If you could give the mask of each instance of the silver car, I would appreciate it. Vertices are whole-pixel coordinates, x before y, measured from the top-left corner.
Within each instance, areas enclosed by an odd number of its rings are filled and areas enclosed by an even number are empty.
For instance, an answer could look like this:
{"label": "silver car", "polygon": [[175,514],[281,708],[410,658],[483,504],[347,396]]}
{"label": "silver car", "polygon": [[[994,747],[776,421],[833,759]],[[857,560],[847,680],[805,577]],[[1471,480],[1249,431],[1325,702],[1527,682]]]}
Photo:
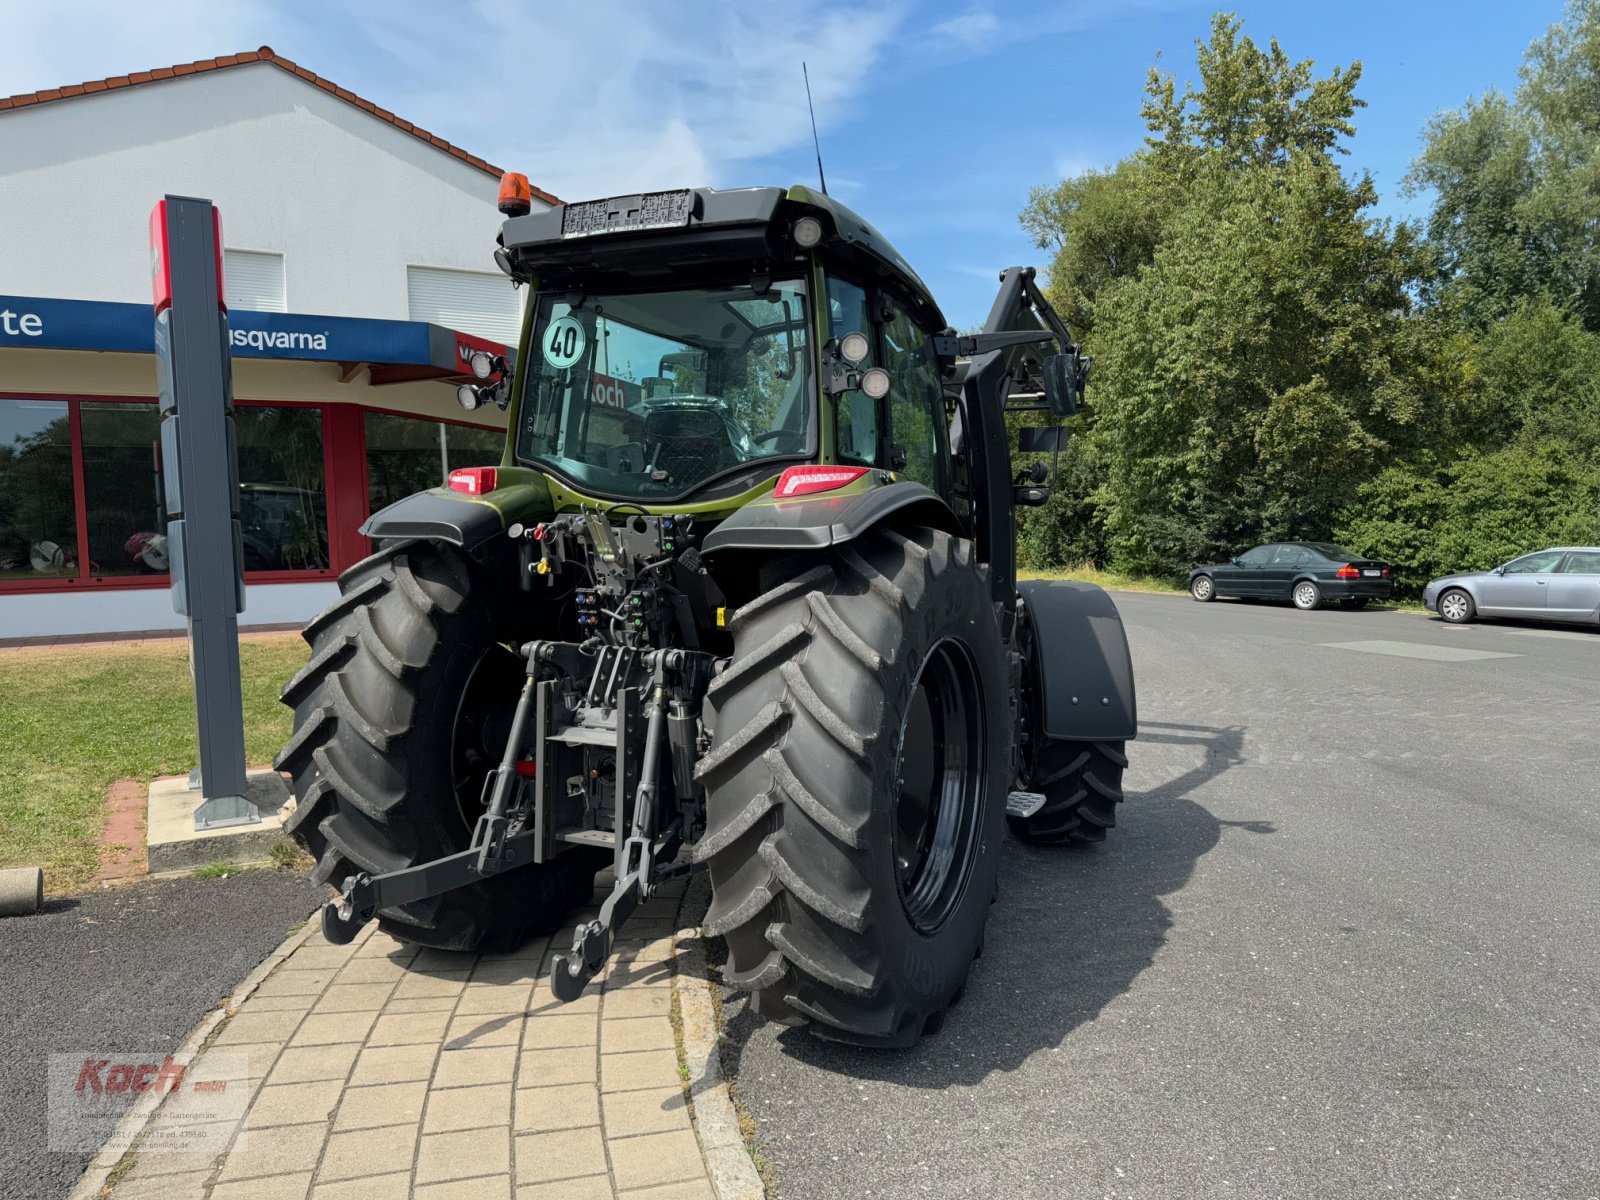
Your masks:
{"label": "silver car", "polygon": [[1600,623],[1600,547],[1562,547],[1534,552],[1487,571],[1446,577],[1429,582],[1423,594],[1424,605],[1450,623],[1462,623],[1478,617],[1509,617],[1592,624]]}

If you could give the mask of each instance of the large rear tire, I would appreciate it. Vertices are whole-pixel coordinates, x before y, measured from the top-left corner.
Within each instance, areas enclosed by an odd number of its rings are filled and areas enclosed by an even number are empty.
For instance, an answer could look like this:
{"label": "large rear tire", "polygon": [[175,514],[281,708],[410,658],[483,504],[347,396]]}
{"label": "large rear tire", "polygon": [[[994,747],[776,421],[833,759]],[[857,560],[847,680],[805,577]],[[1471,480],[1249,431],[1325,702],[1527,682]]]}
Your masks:
{"label": "large rear tire", "polygon": [[753,993],[758,1012],[839,1041],[905,1047],[939,1026],[978,954],[994,890],[1011,753],[1011,711],[1006,656],[985,579],[966,541],[925,529],[908,536],[883,531],[836,552],[789,561],[769,570],[764,593],[732,615],[735,655],[707,692],[706,717],[714,739],[697,772],[707,789],[708,828],[695,853],[709,863],[713,894],[705,929],[728,939],[727,982]]}
{"label": "large rear tire", "polygon": [[[379,874],[465,850],[481,801],[483,780],[502,753],[523,671],[520,659],[503,643],[515,640],[486,598],[492,589],[475,587],[477,567],[452,547],[426,541],[396,544],[349,569],[340,580],[341,598],[305,627],[311,660],[284,688],[281,699],[295,710],[295,732],[276,760],[279,768],[292,773],[295,807],[285,826],[317,861],[312,878],[337,887],[353,872]],[[570,908],[588,900],[599,861],[593,854],[569,852],[552,864],[525,866],[473,885],[377,914],[380,928],[402,940],[447,950],[510,949],[531,933],[553,931]]]}

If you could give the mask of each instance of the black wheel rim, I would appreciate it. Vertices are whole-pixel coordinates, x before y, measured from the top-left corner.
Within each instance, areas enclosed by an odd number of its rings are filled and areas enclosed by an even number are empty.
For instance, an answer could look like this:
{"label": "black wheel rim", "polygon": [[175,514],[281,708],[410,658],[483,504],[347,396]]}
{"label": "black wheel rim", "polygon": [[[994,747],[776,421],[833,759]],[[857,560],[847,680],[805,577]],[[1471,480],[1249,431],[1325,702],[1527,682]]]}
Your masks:
{"label": "black wheel rim", "polygon": [[893,849],[897,889],[909,922],[922,933],[932,933],[946,921],[962,897],[979,841],[987,758],[982,691],[972,657],[963,644],[947,638],[933,647],[920,668],[902,727],[896,761],[897,794],[893,817]]}
{"label": "black wheel rim", "polygon": [[470,832],[487,806],[483,783],[492,769],[498,765],[509,736],[520,688],[525,677],[525,665],[511,649],[497,643],[489,646],[472,669],[458,704],[451,739],[451,778],[457,806],[464,824]]}

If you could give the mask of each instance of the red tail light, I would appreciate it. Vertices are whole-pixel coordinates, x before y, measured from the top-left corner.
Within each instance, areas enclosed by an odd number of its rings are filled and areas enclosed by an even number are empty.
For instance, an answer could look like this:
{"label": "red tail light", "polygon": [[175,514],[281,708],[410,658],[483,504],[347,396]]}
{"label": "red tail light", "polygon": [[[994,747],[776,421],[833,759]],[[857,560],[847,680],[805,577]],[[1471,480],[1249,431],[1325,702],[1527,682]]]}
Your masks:
{"label": "red tail light", "polygon": [[497,467],[480,467],[460,469],[450,472],[446,483],[450,489],[470,495],[481,495],[494,491],[497,485]]}
{"label": "red tail light", "polygon": [[1356,579],[1360,578],[1361,574],[1360,570],[1352,565],[1347,564],[1338,568],[1336,575],[1338,579]]}
{"label": "red tail light", "polygon": [[794,498],[837,489],[854,482],[869,471],[867,467],[837,466],[811,464],[788,468],[780,476],[772,494],[779,499]]}

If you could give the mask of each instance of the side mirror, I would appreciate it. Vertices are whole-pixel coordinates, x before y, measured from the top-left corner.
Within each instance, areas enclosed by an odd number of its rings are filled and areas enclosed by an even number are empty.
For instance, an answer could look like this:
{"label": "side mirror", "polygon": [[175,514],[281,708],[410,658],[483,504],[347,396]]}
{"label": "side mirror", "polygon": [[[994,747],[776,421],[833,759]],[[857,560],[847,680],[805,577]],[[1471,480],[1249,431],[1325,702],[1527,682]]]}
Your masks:
{"label": "side mirror", "polygon": [[1492,573],[1497,576],[1503,576],[1506,572],[1506,568],[1504,565],[1500,565],[1493,568]]}
{"label": "side mirror", "polygon": [[1073,415],[1081,403],[1092,360],[1075,352],[1050,356],[1043,361],[1041,371],[1043,387],[1048,407],[1053,415],[1063,420]]}

